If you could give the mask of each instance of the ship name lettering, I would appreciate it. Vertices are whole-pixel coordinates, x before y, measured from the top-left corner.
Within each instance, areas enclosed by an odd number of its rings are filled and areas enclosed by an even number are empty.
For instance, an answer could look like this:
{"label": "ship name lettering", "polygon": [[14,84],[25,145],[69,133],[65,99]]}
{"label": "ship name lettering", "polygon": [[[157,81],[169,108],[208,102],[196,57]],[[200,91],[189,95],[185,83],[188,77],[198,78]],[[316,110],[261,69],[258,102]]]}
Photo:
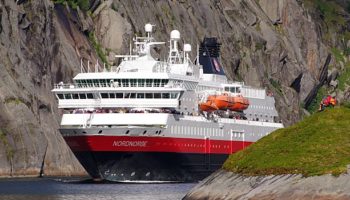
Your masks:
{"label": "ship name lettering", "polygon": [[113,146],[117,146],[130,147],[145,147],[147,145],[147,141],[114,141],[113,144]]}

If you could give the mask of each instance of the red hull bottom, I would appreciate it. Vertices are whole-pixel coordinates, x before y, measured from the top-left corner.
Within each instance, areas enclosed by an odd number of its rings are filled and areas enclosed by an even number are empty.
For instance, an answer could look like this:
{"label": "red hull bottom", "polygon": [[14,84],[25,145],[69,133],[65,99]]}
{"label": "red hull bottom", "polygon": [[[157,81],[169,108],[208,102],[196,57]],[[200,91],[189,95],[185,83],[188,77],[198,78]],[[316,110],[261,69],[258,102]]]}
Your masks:
{"label": "red hull bottom", "polygon": [[220,168],[232,150],[238,151],[251,143],[235,142],[231,143],[237,147],[230,146],[230,142],[221,141],[173,138],[157,137],[131,137],[125,136],[121,137],[109,136],[70,136],[65,139],[82,165],[93,178],[99,178],[112,181],[162,181],[191,182],[201,180],[216,170]]}

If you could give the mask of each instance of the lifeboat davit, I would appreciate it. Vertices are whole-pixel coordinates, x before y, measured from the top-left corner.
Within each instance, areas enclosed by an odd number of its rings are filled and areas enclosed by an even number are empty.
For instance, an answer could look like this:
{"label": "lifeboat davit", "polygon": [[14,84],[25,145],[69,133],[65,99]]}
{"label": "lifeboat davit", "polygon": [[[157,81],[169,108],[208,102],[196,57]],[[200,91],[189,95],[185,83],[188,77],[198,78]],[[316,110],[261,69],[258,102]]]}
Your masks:
{"label": "lifeboat davit", "polygon": [[208,112],[218,110],[228,110],[240,112],[248,108],[249,104],[249,103],[248,99],[243,97],[244,96],[230,96],[227,94],[223,94],[221,95],[210,95],[205,103],[200,104],[200,108],[202,111],[206,111]]}

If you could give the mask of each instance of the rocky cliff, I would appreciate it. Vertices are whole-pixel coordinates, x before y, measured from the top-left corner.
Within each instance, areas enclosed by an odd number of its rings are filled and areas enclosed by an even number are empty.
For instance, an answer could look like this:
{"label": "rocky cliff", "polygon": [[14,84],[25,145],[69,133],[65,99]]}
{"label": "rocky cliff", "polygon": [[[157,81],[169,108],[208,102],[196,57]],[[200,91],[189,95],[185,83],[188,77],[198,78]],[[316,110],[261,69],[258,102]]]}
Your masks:
{"label": "rocky cliff", "polygon": [[[177,28],[182,34],[183,40],[194,45],[205,36],[217,36],[222,44],[222,61],[230,79],[244,81],[249,85],[266,88],[273,91],[276,97],[276,105],[283,121],[287,125],[294,123],[302,117],[317,95],[320,88],[328,92],[328,83],[336,84],[336,78],[342,78],[341,90],[334,90],[343,99],[349,98],[350,94],[347,84],[348,77],[340,74],[347,74],[348,58],[343,50],[350,46],[347,35],[349,17],[339,5],[336,11],[323,8],[312,0],[299,1],[291,0],[259,0],[181,1],[139,1],[135,0],[125,1],[88,1],[88,6],[80,7],[60,1],[56,4],[48,0],[33,1],[19,0],[0,0],[0,66],[1,70],[0,89],[0,165],[0,175],[37,175],[42,171],[46,174],[62,174],[83,173],[82,169],[68,149],[57,130],[60,120],[56,102],[50,91],[55,83],[62,81],[67,82],[80,70],[80,60],[96,63],[97,59],[113,64],[113,55],[128,52],[128,45],[134,33],[140,35],[143,31],[144,24],[150,22],[156,25],[154,36],[162,41],[168,41],[168,32]],[[329,13],[342,17],[343,23],[335,27],[330,26],[332,19],[326,21],[329,17]],[[154,53],[162,59],[166,56],[164,52],[167,46],[162,49],[155,49]],[[341,32],[342,40],[338,41]]]}

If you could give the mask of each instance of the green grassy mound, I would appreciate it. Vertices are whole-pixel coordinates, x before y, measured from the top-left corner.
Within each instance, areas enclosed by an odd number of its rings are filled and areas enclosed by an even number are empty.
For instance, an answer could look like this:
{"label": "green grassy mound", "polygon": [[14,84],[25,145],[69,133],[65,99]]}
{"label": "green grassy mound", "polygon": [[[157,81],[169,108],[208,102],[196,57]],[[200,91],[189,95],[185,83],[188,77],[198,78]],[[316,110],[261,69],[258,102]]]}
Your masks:
{"label": "green grassy mound", "polygon": [[223,165],[223,169],[246,175],[294,174],[301,174],[308,176],[327,174],[338,175],[347,171],[347,165],[350,164],[350,109],[345,107],[330,109],[317,113],[290,127],[278,130],[263,138],[250,146],[244,150],[230,156]]}

